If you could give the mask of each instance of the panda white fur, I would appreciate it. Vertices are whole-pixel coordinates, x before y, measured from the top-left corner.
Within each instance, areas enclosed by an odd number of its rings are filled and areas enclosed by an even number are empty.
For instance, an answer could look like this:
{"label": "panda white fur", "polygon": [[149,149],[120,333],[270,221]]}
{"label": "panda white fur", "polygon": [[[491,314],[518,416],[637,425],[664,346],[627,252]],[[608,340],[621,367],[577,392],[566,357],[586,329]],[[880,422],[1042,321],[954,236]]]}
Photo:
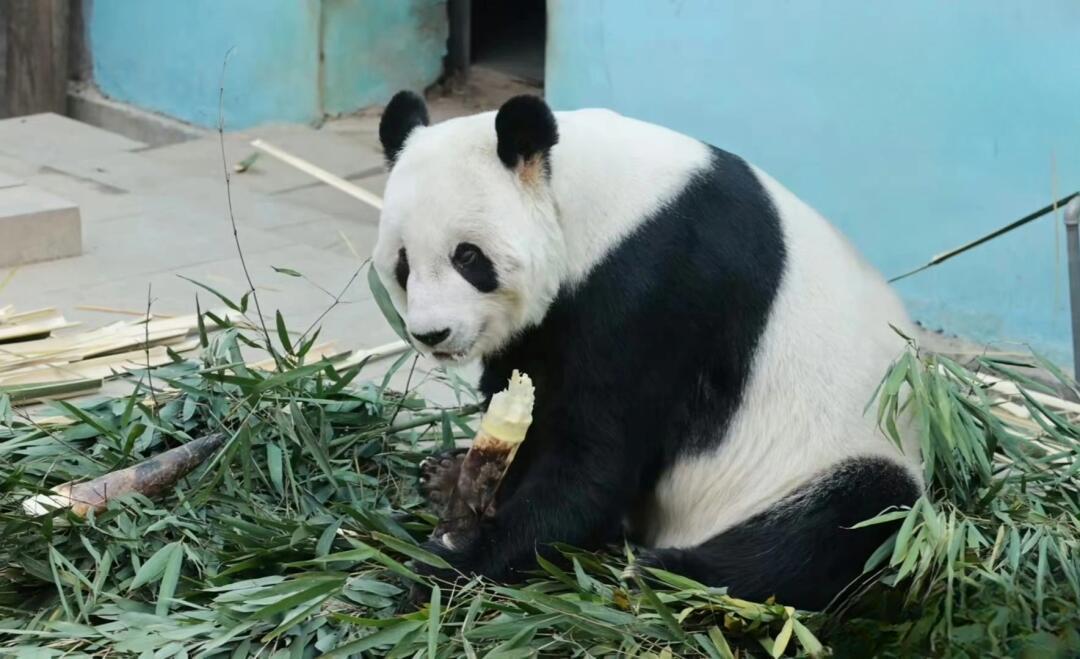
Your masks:
{"label": "panda white fur", "polygon": [[422,98],[402,91],[388,104],[379,129],[390,167],[374,262],[420,350],[447,364],[482,359],[481,391],[487,397],[504,387],[512,368],[531,374],[537,389],[534,423],[499,492],[498,511],[474,544],[454,551],[433,545],[459,570],[508,581],[535,567],[535,553],[554,541],[592,549],[627,537],[646,548],[642,560],[752,599],[769,597],[809,609],[822,607],[860,573],[867,558],[895,529],[887,525],[854,530],[849,527],[894,506],[910,505],[922,491],[916,444],[897,449],[864,410],[891,361],[901,354],[905,343],[890,326],[907,327],[906,311],[885,282],[822,217],[765,174],[729,153],[667,129],[598,109],[553,113],[538,97],[516,97],[497,111],[430,125]]}

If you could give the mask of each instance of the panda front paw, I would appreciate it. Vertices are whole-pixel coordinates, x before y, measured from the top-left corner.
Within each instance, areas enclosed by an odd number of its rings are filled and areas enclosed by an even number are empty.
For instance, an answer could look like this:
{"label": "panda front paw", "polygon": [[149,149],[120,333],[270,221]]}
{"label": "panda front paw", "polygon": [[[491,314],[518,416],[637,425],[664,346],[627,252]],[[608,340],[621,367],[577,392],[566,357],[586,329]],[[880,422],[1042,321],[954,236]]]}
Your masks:
{"label": "panda front paw", "polygon": [[[470,578],[468,574],[454,567],[448,568],[434,566],[427,563],[415,562],[410,566],[416,574],[424,578],[424,583],[414,583],[409,594],[409,600],[416,608],[430,602],[432,585],[438,585],[444,596],[448,595],[456,587]],[[449,549],[439,541],[433,539],[421,544],[422,549],[443,559],[452,566],[460,562],[462,557],[459,553]]]}
{"label": "panda front paw", "polygon": [[620,576],[621,580],[632,587],[636,586],[636,582],[648,575],[648,568],[667,569],[665,565],[665,555],[662,551],[650,550],[644,550],[631,562],[625,567]]}
{"label": "panda front paw", "polygon": [[456,486],[460,472],[461,464],[467,451],[461,450],[452,450],[429,456],[422,460],[419,466],[419,490],[432,512],[441,518]]}

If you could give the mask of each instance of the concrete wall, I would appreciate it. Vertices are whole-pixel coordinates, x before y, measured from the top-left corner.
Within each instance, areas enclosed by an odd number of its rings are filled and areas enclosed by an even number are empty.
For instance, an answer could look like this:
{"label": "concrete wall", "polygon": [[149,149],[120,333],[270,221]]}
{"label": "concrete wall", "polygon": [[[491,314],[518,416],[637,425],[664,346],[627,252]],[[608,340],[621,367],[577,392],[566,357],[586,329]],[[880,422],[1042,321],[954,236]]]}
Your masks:
{"label": "concrete wall", "polygon": [[439,77],[446,38],[446,0],[231,0],[94,0],[88,7],[87,30],[95,83],[106,96],[203,126],[217,125],[219,85],[225,54],[232,49],[225,77],[225,126],[235,129],[272,121],[313,122],[327,114],[346,112],[387,100],[392,91],[404,87],[421,89]]}
{"label": "concrete wall", "polygon": [[448,35],[446,0],[397,0],[390,2],[383,0],[323,0],[323,11],[325,68],[324,73],[324,110],[331,114],[346,113],[362,107],[384,103],[397,91],[403,88],[421,90],[441,76]]}
{"label": "concrete wall", "polygon": [[[892,276],[1080,187],[1080,4],[1074,0],[968,0],[885,3],[856,0],[669,0],[549,0],[546,95],[556,109],[606,105],[626,114],[673,127],[737,153],[764,168],[836,223],[883,272]],[[898,285],[914,315],[929,324],[979,339],[1024,341],[1062,362],[1070,357],[1064,233],[1057,219],[1047,218]]]}

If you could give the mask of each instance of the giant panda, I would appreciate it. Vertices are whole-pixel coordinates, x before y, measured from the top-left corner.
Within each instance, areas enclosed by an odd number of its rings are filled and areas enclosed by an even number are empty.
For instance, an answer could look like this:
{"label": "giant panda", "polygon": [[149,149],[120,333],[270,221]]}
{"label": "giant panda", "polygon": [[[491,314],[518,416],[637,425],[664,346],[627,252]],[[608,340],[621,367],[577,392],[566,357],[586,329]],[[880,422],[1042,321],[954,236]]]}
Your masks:
{"label": "giant panda", "polygon": [[734,596],[820,609],[862,573],[865,562],[895,529],[887,524],[853,529],[858,522],[916,501],[922,491],[918,447],[907,432],[900,446],[889,440],[866,409],[890,363],[903,353],[908,317],[894,292],[825,219],[762,171],[730,153],[665,128],[597,108],[555,113],[538,97],[519,95],[495,111],[431,124],[425,102],[413,92],[399,92],[386,106],[378,131],[390,169],[372,262],[418,349],[444,366],[481,362],[480,391],[487,398],[505,386],[513,368],[530,374],[537,390],[533,424],[499,490],[496,510],[473,543],[452,549],[431,544],[457,571],[505,582],[521,579],[556,542],[589,549],[626,541],[639,548],[636,566],[656,566],[727,590]]}

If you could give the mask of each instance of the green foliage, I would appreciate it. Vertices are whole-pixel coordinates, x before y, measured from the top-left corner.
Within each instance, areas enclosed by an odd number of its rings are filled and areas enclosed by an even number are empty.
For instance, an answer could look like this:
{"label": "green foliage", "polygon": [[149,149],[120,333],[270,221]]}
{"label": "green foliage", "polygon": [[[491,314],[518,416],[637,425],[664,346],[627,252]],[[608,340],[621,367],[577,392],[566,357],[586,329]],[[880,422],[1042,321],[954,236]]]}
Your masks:
{"label": "green foliage", "polygon": [[[278,370],[262,371],[245,366],[243,348],[262,347],[269,340],[208,316],[222,331],[202,334],[207,346],[200,362],[177,361],[154,372],[176,390],[154,406],[143,390],[123,399],[52,405],[70,424],[38,428],[12,411],[6,396],[0,398],[0,652],[23,656],[417,657],[636,656],[869,656],[955,655],[1068,656],[1080,648],[1078,611],[1077,426],[1029,396],[1016,401],[1033,419],[1013,422],[997,414],[996,403],[965,368],[946,360],[907,353],[886,378],[879,393],[882,426],[892,432],[908,421],[920,427],[932,487],[911,511],[892,511],[867,524],[903,518],[903,528],[872,560],[873,579],[823,614],[802,613],[778,603],[751,603],[664,571],[626,572],[629,551],[595,554],[564,547],[559,565],[540,559],[534,579],[515,588],[474,579],[461,584],[440,583],[425,605],[408,604],[417,562],[439,565],[442,560],[418,548],[434,524],[415,488],[417,464],[427,450],[470,435],[477,406],[463,390],[461,407],[435,408],[412,392],[396,393],[366,367],[340,368],[330,361],[309,361],[279,315],[275,317]],[[106,512],[81,519],[63,511],[31,519],[20,510],[23,498],[68,480],[93,478],[217,429],[229,433],[224,448],[159,501],[134,495],[112,502]],[[405,368],[412,357],[405,355],[390,370]]]}
{"label": "green foliage", "polygon": [[[843,633],[834,635],[834,645],[858,656],[989,656],[1072,657],[1080,655],[1080,483],[1080,425],[1037,396],[1057,387],[1075,398],[1077,384],[1038,356],[1030,364],[981,358],[969,369],[945,357],[908,352],[899,360],[885,380],[879,398],[879,415],[891,435],[903,423],[913,424],[920,439],[929,486],[927,494],[909,511],[887,513],[867,523],[903,519],[902,527],[867,567],[881,570],[877,582],[845,606],[881,614],[890,593],[902,597],[891,612],[900,614],[890,625],[879,619],[850,619],[842,624]],[[1036,366],[1049,370],[1058,380],[1052,388],[1028,376]],[[990,386],[999,377],[1014,393],[1005,397]]]}

